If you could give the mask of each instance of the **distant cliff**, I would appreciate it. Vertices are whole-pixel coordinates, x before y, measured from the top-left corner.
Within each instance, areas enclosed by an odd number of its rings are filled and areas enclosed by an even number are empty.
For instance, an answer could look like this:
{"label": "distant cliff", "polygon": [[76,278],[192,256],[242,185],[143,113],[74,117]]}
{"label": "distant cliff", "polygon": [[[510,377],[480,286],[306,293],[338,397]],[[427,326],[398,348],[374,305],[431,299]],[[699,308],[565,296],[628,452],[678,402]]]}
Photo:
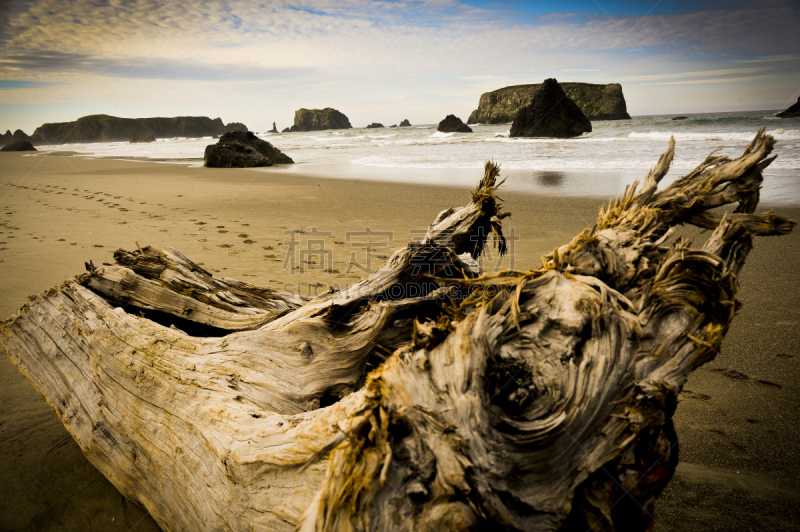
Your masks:
{"label": "distant cliff", "polygon": [[[45,124],[36,129],[32,136],[33,144],[54,144],[129,141],[133,139],[151,135],[157,138],[190,137],[200,137],[220,135],[230,130],[219,118],[213,119],[206,117],[187,117],[123,118],[106,115],[89,115],[72,122]],[[234,122],[228,126],[235,126]]]}
{"label": "distant cliff", "polygon": [[352,127],[347,116],[337,110],[332,108],[316,109],[309,109],[301,108],[295,112],[294,124],[289,130],[295,132],[314,131],[332,129],[350,129]]}
{"label": "distant cliff", "polygon": [[[559,83],[567,96],[573,100],[590,120],[607,120],[630,119],[620,84],[615,83],[603,85],[574,82]],[[540,88],[542,84],[531,84],[506,87],[480,95],[479,108],[472,112],[468,120],[469,124],[483,123],[488,124],[505,123],[513,121],[519,109],[530,104],[536,91]]]}

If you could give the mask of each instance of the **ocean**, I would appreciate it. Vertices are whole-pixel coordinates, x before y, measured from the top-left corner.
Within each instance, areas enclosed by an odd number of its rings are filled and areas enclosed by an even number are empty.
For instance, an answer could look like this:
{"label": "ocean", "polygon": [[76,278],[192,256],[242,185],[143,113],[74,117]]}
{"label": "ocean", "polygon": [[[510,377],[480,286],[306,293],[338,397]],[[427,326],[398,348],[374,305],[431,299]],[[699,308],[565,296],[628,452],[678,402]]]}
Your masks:
{"label": "ocean", "polygon": [[[762,197],[764,203],[777,205],[800,204],[800,118],[780,119],[773,116],[778,110],[742,112],[694,114],[683,120],[671,120],[674,115],[636,116],[629,120],[592,122],[593,132],[574,139],[525,139],[508,137],[510,124],[471,126],[475,133],[439,133],[433,124],[401,128],[333,130],[317,132],[276,134],[256,131],[257,135],[275,145],[299,163],[278,171],[349,178],[444,184],[476,184],[486,160],[493,160],[499,163],[508,188],[543,194],[612,197],[624,191],[625,186],[642,179],[668,145],[671,135],[676,139],[675,159],[665,184],[684,175],[700,163],[712,151],[732,157],[740,155],[761,126],[778,140],[775,151],[778,156],[765,173]],[[80,156],[156,161],[201,166],[205,146],[214,142],[212,138],[192,139],[158,139],[150,144],[110,143],[78,144],[38,147],[44,153],[71,152]],[[267,172],[275,169],[258,169]]]}

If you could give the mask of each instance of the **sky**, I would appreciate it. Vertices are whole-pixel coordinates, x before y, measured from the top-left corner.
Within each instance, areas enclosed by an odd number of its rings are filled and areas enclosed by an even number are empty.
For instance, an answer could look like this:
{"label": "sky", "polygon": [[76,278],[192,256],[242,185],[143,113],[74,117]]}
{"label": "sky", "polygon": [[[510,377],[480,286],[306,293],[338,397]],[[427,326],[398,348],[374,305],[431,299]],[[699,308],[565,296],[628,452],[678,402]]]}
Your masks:
{"label": "sky", "polygon": [[455,0],[403,1],[334,0],[284,2],[239,0],[195,0],[168,2],[156,0],[0,0],[0,128],[30,132],[43,123],[70,121],[92,113],[131,117],[192,115],[242,122],[255,131],[291,126],[295,109],[334,107],[347,115],[355,128],[377,121],[387,126],[408,118],[412,124],[433,124],[452,113],[466,120],[482,93],[510,85],[538,83],[547,78],[594,83],[621,83],[630,115],[784,109],[800,97],[800,0],[709,0],[694,2],[666,0],[461,1]]}

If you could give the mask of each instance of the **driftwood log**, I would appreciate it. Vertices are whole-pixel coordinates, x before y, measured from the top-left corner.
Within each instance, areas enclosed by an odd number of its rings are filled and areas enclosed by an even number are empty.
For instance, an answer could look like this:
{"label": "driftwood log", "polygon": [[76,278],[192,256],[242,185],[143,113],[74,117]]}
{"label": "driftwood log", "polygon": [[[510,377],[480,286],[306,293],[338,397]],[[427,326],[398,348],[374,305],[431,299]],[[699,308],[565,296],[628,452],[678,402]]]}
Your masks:
{"label": "driftwood log", "polygon": [[[174,250],[116,251],[116,264],[99,267],[35,297],[0,328],[1,346],[50,403],[88,458],[125,496],[143,505],[164,530],[507,530],[645,530],[653,525],[653,502],[670,479],[677,462],[677,440],[671,419],[679,392],[692,371],[715,356],[736,311],[737,276],[756,236],[786,234],[795,222],[769,213],[755,214],[764,169],[775,141],[761,130],[739,159],[711,155],[696,169],[659,192],[658,184],[671,166],[675,141],[646,177],[639,193],[636,184],[601,211],[596,225],[546,257],[539,269],[482,276],[477,261],[491,233],[503,252],[502,209],[496,194],[498,167],[490,163],[468,206],[442,211],[421,242],[397,251],[380,270],[346,290],[308,300],[213,275]],[[712,230],[700,249],[671,234],[683,223]]]}

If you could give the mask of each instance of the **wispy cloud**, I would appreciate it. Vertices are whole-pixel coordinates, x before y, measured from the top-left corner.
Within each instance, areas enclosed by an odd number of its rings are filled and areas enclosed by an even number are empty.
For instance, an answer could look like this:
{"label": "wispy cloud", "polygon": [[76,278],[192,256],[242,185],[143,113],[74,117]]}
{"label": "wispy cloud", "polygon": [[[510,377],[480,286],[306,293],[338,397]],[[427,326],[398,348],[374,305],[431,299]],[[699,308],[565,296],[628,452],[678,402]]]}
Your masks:
{"label": "wispy cloud", "polygon": [[97,74],[112,77],[129,77],[135,79],[191,80],[240,81],[291,79],[309,78],[319,73],[310,68],[270,67],[234,63],[224,64],[214,63],[204,66],[191,60],[182,59],[148,58],[137,60],[133,58],[117,58],[99,57],[84,53],[74,53],[49,50],[44,50],[33,53],[17,53],[0,57],[0,71],[13,71],[30,73],[39,72],[80,72]]}
{"label": "wispy cloud", "polygon": [[670,73],[648,75],[630,76],[626,77],[623,81],[649,81],[682,78],[688,78],[708,76],[725,76],[746,74],[761,73],[772,70],[768,68],[737,68],[735,69],[724,69],[705,71]]}
{"label": "wispy cloud", "polygon": [[747,59],[743,59],[736,61],[742,63],[754,63],[775,62],[800,61],[800,55],[794,54],[785,54],[781,55],[778,55],[766,57],[762,57]]}
{"label": "wispy cloud", "polygon": [[796,0],[762,0],[757,9],[743,0],[666,3],[646,16],[652,2],[627,7],[624,0],[614,0],[610,17],[576,0],[540,12],[523,2],[462,2],[458,0],[403,0],[388,2],[365,0],[293,0],[290,5],[252,0],[209,0],[198,3],[157,0],[33,0],[8,3],[0,0],[0,79],[41,83],[37,85],[6,85],[4,100],[16,105],[50,101],[97,101],[152,109],[154,102],[179,101],[203,114],[208,101],[229,104],[269,124],[277,116],[291,117],[295,108],[335,104],[348,107],[351,119],[362,122],[380,121],[375,109],[392,108],[387,102],[403,102],[412,121],[433,121],[450,112],[467,113],[477,104],[479,94],[505,85],[539,82],[544,78],[569,74],[577,82],[632,82],[624,88],[630,110],[660,102],[649,87],[680,82],[687,86],[726,82],[729,90],[712,95],[718,101],[742,101],[736,83],[758,78],[800,83],[800,74],[786,73],[791,61],[800,61]]}
{"label": "wispy cloud", "polygon": [[53,83],[29,81],[21,80],[11,80],[7,79],[5,80],[0,80],[0,90],[34,89],[37,88],[46,87],[54,85]]}
{"label": "wispy cloud", "polygon": [[766,76],[748,76],[744,77],[724,78],[696,79],[698,80],[686,80],[667,82],[663,83],[666,85],[681,85],[679,84],[688,85],[711,84],[732,83],[749,82],[766,79]]}

